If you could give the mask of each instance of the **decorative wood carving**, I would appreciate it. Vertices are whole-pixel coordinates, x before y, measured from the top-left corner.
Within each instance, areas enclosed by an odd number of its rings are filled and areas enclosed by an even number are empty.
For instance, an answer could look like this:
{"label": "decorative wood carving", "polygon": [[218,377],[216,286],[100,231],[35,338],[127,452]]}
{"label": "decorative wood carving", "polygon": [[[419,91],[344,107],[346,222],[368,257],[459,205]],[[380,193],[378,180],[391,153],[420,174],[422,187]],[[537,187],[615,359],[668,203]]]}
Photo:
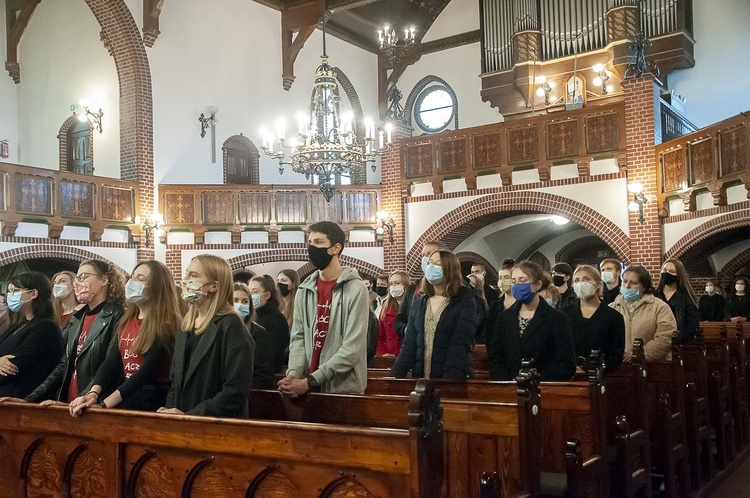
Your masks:
{"label": "decorative wood carving", "polygon": [[631,5],[626,5],[613,8],[608,10],[606,15],[607,31],[607,37],[610,42],[621,40],[629,40],[635,37],[638,30],[639,22],[637,12],[637,6]]}
{"label": "decorative wood carving", "polygon": [[571,119],[563,121],[551,122],[546,123],[547,155],[547,159],[554,159],[575,156],[579,155],[579,141],[578,126],[579,124],[577,119]]}
{"label": "decorative wood carving", "polygon": [[66,466],[64,483],[69,492],[69,496],[92,497],[99,497],[106,498],[108,497],[104,471],[101,459],[93,456],[91,451],[85,445],[81,445],[70,454]]}
{"label": "decorative wood carving", "polygon": [[95,216],[95,185],[88,183],[83,183],[67,181],[60,181],[60,209],[61,215],[65,217],[93,219]]}
{"label": "decorative wood carving", "polygon": [[34,10],[41,0],[26,0],[25,5],[19,11],[15,11],[10,8],[10,4],[6,2],[6,44],[7,54],[5,67],[11,77],[16,84],[20,84],[20,67],[18,60],[17,49],[24,31]]}
{"label": "decorative wood carving", "polygon": [[127,496],[139,498],[168,498],[179,495],[179,489],[173,477],[164,463],[156,456],[154,452],[148,452],[143,454],[135,464],[132,469],[128,480],[127,491]]}
{"label": "decorative wood carving", "polygon": [[267,192],[241,192],[238,194],[239,202],[239,224],[269,224],[271,220],[272,194]]}
{"label": "decorative wood carving", "polygon": [[290,479],[276,468],[269,468],[256,476],[247,491],[246,497],[264,497],[268,496],[289,497],[299,497],[299,492]]}
{"label": "decorative wood carving", "polygon": [[714,155],[714,142],[712,136],[687,143],[687,157],[689,165],[690,177],[690,186],[699,185],[715,179],[717,176],[716,165]]}
{"label": "decorative wood carving", "polygon": [[[329,203],[321,196],[314,196],[310,198],[311,207],[310,218],[313,220],[329,220],[340,224],[343,220],[343,198],[341,192],[336,192]],[[310,220],[304,220],[303,223],[307,223]]]}
{"label": "decorative wood carving", "polygon": [[143,34],[144,46],[152,47],[160,32],[159,27],[159,18],[164,4],[164,0],[143,0]]}
{"label": "decorative wood carving", "polygon": [[510,164],[532,163],[539,160],[539,126],[535,124],[534,125],[524,126],[516,128],[512,128],[508,130],[508,159]]}
{"label": "decorative wood carving", "polygon": [[719,132],[719,161],[720,175],[722,178],[730,175],[742,172],[747,170],[748,154],[748,135],[746,122],[739,124]]}
{"label": "decorative wood carving", "polygon": [[434,158],[433,153],[433,146],[431,142],[426,143],[408,144],[403,147],[404,151],[404,159],[406,163],[406,174],[407,178],[417,178],[431,176],[433,173]]}
{"label": "decorative wood carving", "polygon": [[356,192],[347,196],[347,218],[350,223],[377,223],[378,199],[377,192]]}
{"label": "decorative wood carving", "polygon": [[662,169],[662,192],[673,192],[682,189],[687,185],[686,170],[684,160],[684,151],[682,147],[677,147],[675,149],[661,153],[660,158]]}
{"label": "decorative wood carving", "polygon": [[183,488],[183,496],[200,497],[224,497],[237,496],[239,490],[235,489],[229,477],[225,474],[223,470],[213,463],[204,461],[195,466],[187,478]]}
{"label": "decorative wood carving", "polygon": [[22,472],[26,479],[26,483],[25,496],[58,496],[62,495],[61,482],[62,481],[55,455],[47,445],[38,439],[29,447],[24,459],[26,465],[22,468]]}
{"label": "decorative wood carving", "polygon": [[53,210],[52,205],[53,179],[48,177],[43,177],[18,173],[15,176],[14,195],[16,212],[26,214],[53,215]]}
{"label": "decorative wood carving", "polygon": [[284,90],[289,90],[295,80],[294,65],[297,56],[307,40],[312,34],[321,20],[321,9],[318,2],[295,8],[286,8],[281,11],[282,33],[282,81]]}
{"label": "decorative wood carving", "polygon": [[594,154],[618,150],[620,149],[619,138],[620,140],[619,119],[618,113],[609,113],[585,117],[586,135],[586,146],[588,154]]}
{"label": "decorative wood carving", "polygon": [[541,36],[540,31],[532,30],[515,33],[513,36],[513,46],[514,64],[529,62],[540,59],[539,57],[541,46]]}
{"label": "decorative wood carving", "polygon": [[195,198],[193,192],[185,192],[183,193],[168,193],[164,195],[164,216],[165,224],[176,225],[191,224],[196,222],[195,209]]}
{"label": "decorative wood carving", "polygon": [[321,494],[321,498],[374,498],[364,486],[363,486],[352,477],[346,476],[330,484]]}
{"label": "decorative wood carving", "polygon": [[101,207],[102,219],[112,221],[119,221],[132,223],[135,217],[134,193],[133,189],[107,186],[101,186]]}
{"label": "decorative wood carving", "polygon": [[467,170],[468,157],[467,159],[466,137],[462,136],[450,139],[441,140],[437,142],[438,152],[438,169],[444,174],[463,172]]}
{"label": "decorative wood carving", "polygon": [[309,211],[307,201],[307,194],[304,192],[278,192],[276,195],[276,224],[292,224],[301,225],[306,223]]}
{"label": "decorative wood carving", "polygon": [[473,166],[475,170],[479,170],[491,168],[497,168],[501,166],[502,134],[499,130],[487,133],[472,135]]}
{"label": "decorative wood carving", "polygon": [[230,225],[234,223],[234,196],[233,192],[220,192],[208,191],[201,194],[201,216],[204,224],[211,224]]}

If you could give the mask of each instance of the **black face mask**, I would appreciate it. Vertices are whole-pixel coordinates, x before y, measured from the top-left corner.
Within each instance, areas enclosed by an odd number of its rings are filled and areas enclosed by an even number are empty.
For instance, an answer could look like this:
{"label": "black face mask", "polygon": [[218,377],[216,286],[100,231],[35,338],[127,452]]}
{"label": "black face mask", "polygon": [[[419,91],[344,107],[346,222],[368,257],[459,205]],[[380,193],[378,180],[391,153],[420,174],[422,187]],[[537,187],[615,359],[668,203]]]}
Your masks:
{"label": "black face mask", "polygon": [[671,285],[677,282],[678,281],[678,277],[677,276],[667,272],[662,272],[661,274],[661,278],[664,284],[667,285]]}
{"label": "black face mask", "polygon": [[286,297],[290,292],[288,284],[279,282],[278,281],[277,286],[282,297]]}
{"label": "black face mask", "polygon": [[333,255],[328,254],[327,250],[334,246],[326,248],[322,248],[308,245],[308,252],[309,258],[312,264],[319,270],[323,270],[328,267],[331,262],[333,258]]}
{"label": "black face mask", "polygon": [[552,277],[552,281],[555,286],[558,287],[562,286],[564,283],[564,276],[556,275]]}
{"label": "black face mask", "polygon": [[387,295],[388,291],[388,287],[380,286],[376,286],[375,291],[377,295],[381,297],[385,297]]}

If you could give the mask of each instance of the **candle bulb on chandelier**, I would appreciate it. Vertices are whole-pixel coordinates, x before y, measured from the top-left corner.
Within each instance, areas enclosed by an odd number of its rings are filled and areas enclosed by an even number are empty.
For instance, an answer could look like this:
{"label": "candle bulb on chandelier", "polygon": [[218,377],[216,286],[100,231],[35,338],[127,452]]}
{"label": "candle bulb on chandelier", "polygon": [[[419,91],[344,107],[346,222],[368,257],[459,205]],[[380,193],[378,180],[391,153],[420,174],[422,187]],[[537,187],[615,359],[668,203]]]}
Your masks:
{"label": "candle bulb on chandelier", "polygon": [[385,128],[387,136],[387,142],[388,144],[392,143],[392,137],[393,125],[389,123],[385,126]]}
{"label": "candle bulb on chandelier", "polygon": [[277,133],[279,140],[284,140],[285,136],[285,132],[286,124],[285,120],[282,118],[277,121]]}
{"label": "candle bulb on chandelier", "polygon": [[379,147],[382,149],[384,146],[384,133],[385,132],[381,131],[379,133]]}

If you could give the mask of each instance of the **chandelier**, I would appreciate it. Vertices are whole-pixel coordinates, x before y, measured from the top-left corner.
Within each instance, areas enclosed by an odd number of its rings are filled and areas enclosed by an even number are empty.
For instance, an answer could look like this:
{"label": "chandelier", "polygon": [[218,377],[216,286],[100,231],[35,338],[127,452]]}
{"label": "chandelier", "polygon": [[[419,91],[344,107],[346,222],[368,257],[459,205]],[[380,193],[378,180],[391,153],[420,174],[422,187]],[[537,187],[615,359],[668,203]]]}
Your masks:
{"label": "chandelier", "polygon": [[356,133],[352,113],[342,114],[338,81],[334,68],[329,65],[325,41],[326,9],[324,0],[322,23],[323,38],[321,64],[316,70],[311,100],[308,112],[298,115],[298,133],[287,141],[285,137],[286,121],[282,119],[277,122],[276,135],[262,129],[263,141],[262,149],[267,155],[279,161],[279,172],[283,174],[284,166],[290,166],[294,172],[304,174],[306,178],[313,181],[317,178],[322,193],[328,203],[336,193],[334,184],[337,177],[350,175],[365,168],[369,162],[376,171],[375,158],[387,151],[391,140],[393,126],[387,123],[375,139],[375,126],[372,120],[365,120],[364,133]]}

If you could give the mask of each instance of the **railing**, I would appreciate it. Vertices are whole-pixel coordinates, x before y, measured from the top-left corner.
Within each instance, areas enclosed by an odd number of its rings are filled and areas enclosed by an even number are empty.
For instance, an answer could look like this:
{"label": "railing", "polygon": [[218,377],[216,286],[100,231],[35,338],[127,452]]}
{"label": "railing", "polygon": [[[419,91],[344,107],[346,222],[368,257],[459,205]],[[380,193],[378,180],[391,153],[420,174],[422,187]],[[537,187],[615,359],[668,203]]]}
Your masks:
{"label": "railing", "polygon": [[662,142],[670,141],[684,135],[697,131],[698,127],[691,122],[671,105],[662,99],[660,99],[661,125],[661,136]]}
{"label": "railing", "polygon": [[139,184],[135,182],[4,163],[0,163],[0,211],[3,235],[13,236],[19,222],[28,221],[49,224],[49,238],[58,238],[65,225],[89,226],[91,240],[98,241],[106,227],[131,228],[138,213]]}
{"label": "railing", "polygon": [[738,182],[750,184],[750,133],[747,128],[750,123],[750,112],[746,112],[657,146],[655,150],[655,158],[659,172],[657,180],[659,205],[669,214],[669,199],[678,197],[682,199],[688,211],[696,211],[695,196],[702,191],[709,191],[713,198],[714,205],[726,205],[726,188]]}
{"label": "railing", "polygon": [[623,104],[614,104],[540,116],[532,118],[411,138],[401,141],[404,160],[401,183],[406,187],[413,182],[432,182],[434,193],[441,193],[444,180],[460,177],[465,178],[469,190],[476,188],[476,177],[480,175],[496,173],[500,175],[503,185],[509,184],[514,170],[534,168],[538,170],[540,181],[548,181],[551,166],[562,164],[578,164],[580,175],[588,175],[588,164],[596,157],[608,157],[625,158],[625,125]]}
{"label": "railing", "polygon": [[278,231],[286,227],[304,228],[318,221],[328,220],[338,223],[347,231],[359,226],[373,226],[377,221],[376,215],[380,205],[380,185],[347,185],[337,186],[337,192],[328,204],[316,185],[159,185],[159,200],[160,212],[164,215],[165,229],[186,228],[201,236],[204,232],[213,228],[226,229],[234,234],[234,242],[238,241],[241,231],[249,229],[262,229],[268,231],[272,242]]}

